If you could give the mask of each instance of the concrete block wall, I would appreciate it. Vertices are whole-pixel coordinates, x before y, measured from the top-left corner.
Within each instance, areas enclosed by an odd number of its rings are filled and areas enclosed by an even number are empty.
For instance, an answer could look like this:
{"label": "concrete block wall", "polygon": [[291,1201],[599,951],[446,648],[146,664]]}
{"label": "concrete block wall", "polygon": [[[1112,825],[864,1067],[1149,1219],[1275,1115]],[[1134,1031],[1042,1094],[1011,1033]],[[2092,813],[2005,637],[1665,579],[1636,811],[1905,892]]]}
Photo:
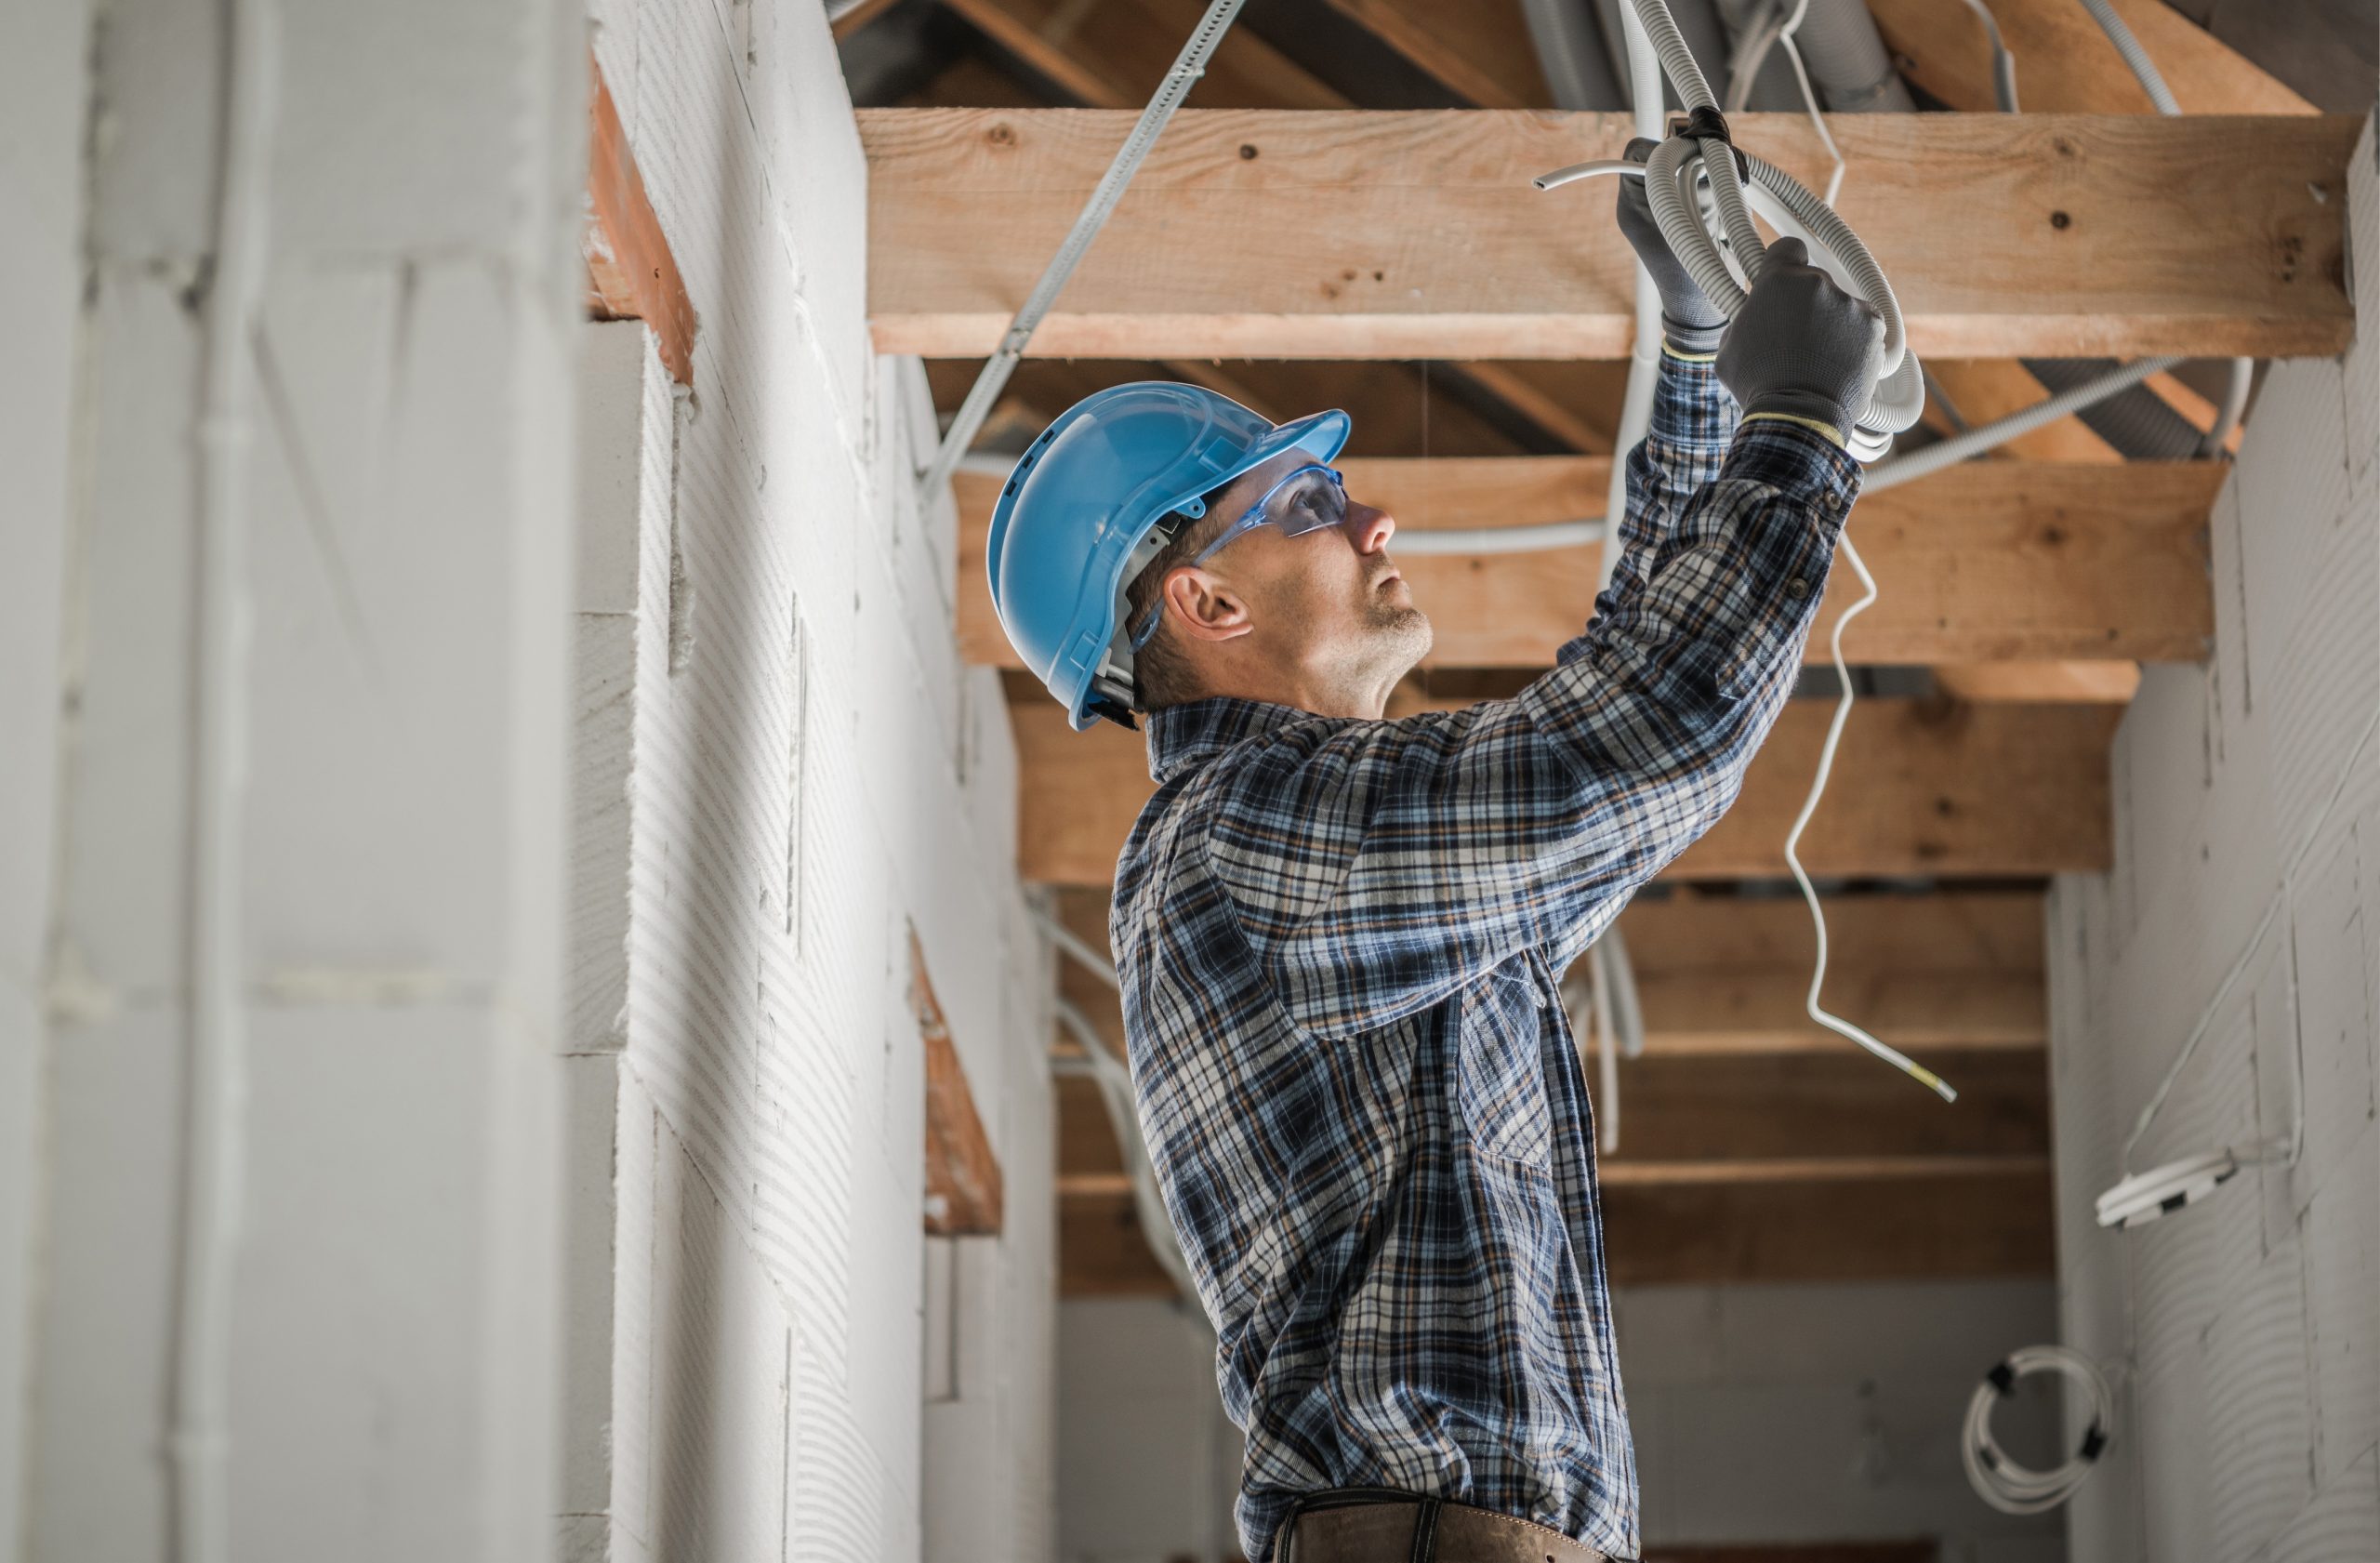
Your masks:
{"label": "concrete block wall", "polygon": [[[230,594],[249,632],[245,668],[221,677],[194,664],[202,348],[224,274],[213,265],[226,58],[220,7],[181,0],[34,6],[11,18],[0,87],[12,370],[1,396],[0,724],[0,1557],[67,1560],[166,1556],[177,1452],[224,1439],[221,1481],[225,1556],[260,1559],[364,1556],[511,1559],[536,1555],[551,1530],[554,1095],[566,720],[570,371],[582,147],[583,22],[549,0],[429,0],[397,9],[350,0],[267,7],[278,46],[263,177],[265,279],[254,311],[229,313],[221,338],[246,391],[220,449],[242,486],[245,555]],[[189,1168],[193,727],[199,707],[236,688],[245,699],[229,878],[239,958],[231,1003],[246,1058],[232,1089],[242,1177],[225,1341],[183,1333],[194,1302],[177,1287]],[[230,1388],[224,1424],[176,1427],[176,1369],[218,1362]]]}
{"label": "concrete block wall", "polygon": [[[672,387],[635,326],[588,326],[576,825],[583,879],[573,898],[574,1278],[614,1290],[573,1319],[571,1401],[597,1414],[573,1427],[561,1529],[572,1557],[1035,1558],[1051,1549],[1050,1384],[1054,1296],[1047,962],[1014,876],[1015,767],[998,676],[962,668],[952,633],[957,518],[946,498],[921,507],[913,483],[936,430],[919,364],[874,357],[865,323],[866,166],[822,9],[707,0],[600,0],[593,46],[698,316],[692,387]],[[913,930],[1006,1177],[1006,1229],[942,1255],[934,1303],[949,1371],[929,1390],[921,1044],[906,996]]]}
{"label": "concrete block wall", "polygon": [[[1937,1538],[1943,1563],[2056,1563],[2067,1556],[2057,1519],[2002,1517],[1973,1495],[1961,1467],[1957,1431],[1980,1372],[1998,1358],[2055,1330],[2055,1290],[2046,1280],[1627,1288],[1616,1293],[1620,1360],[1639,1463],[1647,1546],[1756,1544]],[[1064,1304],[1060,1371],[1060,1556],[1069,1563],[1148,1563],[1236,1556],[1231,1513],[1241,1464],[1238,1434],[1223,1415],[1213,1378],[1213,1341],[1201,1320],[1159,1299],[1082,1299]],[[2045,1465],[2056,1442],[2056,1401],[2028,1392],[1994,1423],[2010,1450]]]}
{"label": "concrete block wall", "polygon": [[[2380,1127],[2374,1126],[2375,997],[2380,997],[2380,738],[2362,741],[2380,710],[2380,204],[2370,125],[2354,157],[2348,199],[2359,340],[2340,360],[2274,364],[2213,519],[2216,642],[2205,666],[2150,669],[2114,747],[2117,863],[2111,874],[2060,879],[2050,899],[2049,941],[2063,1337],[2111,1365],[2121,1392],[2120,1437],[2069,1511],[2073,1556],[2116,1563],[2380,1558]],[[2202,1018],[2207,1031],[2131,1162],[2133,1172],[2217,1146],[2298,1142],[2294,1159],[2250,1167],[2202,1203],[2126,1235],[2096,1226],[2094,1199],[2123,1172],[2122,1142]],[[2241,979],[2227,996],[2218,987],[2245,952]]]}
{"label": "concrete block wall", "polygon": [[[271,255],[261,308],[232,331],[253,384],[245,595],[253,616],[239,928],[245,942],[245,1181],[231,1318],[230,1556],[1026,1558],[1049,1553],[1052,1278],[1047,965],[1013,876],[1014,769],[998,678],[962,669],[951,636],[956,516],[916,501],[908,476],[934,432],[919,365],[874,359],[865,322],[865,166],[819,7],[606,0],[590,31],[703,322],[691,389],[668,381],[639,325],[585,323],[581,255],[588,16],[578,0],[284,1],[267,193]],[[11,236],[0,271],[20,310],[0,406],[0,718],[9,736],[0,776],[0,1559],[144,1559],[172,1553],[169,1450],[184,1170],[196,443],[224,11],[210,0],[38,6],[0,51],[0,176]],[[906,996],[913,929],[1007,1172],[1007,1232],[970,1242],[935,1295],[958,1353],[931,1408],[923,1381],[922,1054]]]}

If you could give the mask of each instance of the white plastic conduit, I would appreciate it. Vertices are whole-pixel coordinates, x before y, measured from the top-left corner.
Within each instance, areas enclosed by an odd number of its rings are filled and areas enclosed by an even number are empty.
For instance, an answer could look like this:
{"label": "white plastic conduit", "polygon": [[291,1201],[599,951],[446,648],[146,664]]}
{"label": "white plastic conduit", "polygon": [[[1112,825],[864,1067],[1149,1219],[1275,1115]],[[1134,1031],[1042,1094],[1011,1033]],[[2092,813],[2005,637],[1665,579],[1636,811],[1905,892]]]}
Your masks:
{"label": "white plastic conduit", "polygon": [[278,16],[270,0],[222,0],[221,118],[213,219],[213,265],[205,298],[202,404],[195,429],[195,668],[186,944],[188,1002],[183,1167],[167,1454],[172,1487],[171,1555],[184,1563],[230,1563],[229,1460],[232,1298],[242,1223],[246,1059],[242,868],[247,759],[249,605],[246,470],[251,433],[250,333],[259,306],[268,255],[268,183],[278,106]]}

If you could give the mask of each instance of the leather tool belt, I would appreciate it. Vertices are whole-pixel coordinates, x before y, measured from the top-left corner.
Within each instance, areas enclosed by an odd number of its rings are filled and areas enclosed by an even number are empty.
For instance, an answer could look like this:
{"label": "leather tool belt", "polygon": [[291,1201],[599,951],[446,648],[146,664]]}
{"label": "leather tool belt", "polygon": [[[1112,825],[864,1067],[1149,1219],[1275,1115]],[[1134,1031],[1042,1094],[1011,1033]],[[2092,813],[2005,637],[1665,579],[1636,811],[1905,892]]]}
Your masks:
{"label": "leather tool belt", "polygon": [[1327,1490],[1302,1496],[1283,1526],[1274,1549],[1276,1563],[1616,1563],[1602,1552],[1534,1521],[1461,1503],[1380,1487]]}

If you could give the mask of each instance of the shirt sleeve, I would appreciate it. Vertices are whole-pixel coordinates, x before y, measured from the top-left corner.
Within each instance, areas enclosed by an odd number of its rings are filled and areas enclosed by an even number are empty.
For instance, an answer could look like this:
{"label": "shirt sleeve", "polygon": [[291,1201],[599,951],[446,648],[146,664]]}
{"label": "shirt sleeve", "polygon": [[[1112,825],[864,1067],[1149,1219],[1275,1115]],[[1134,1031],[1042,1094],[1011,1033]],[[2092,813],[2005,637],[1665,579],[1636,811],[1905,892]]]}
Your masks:
{"label": "shirt sleeve", "polygon": [[[1512,699],[1390,722],[1302,722],[1226,751],[1199,780],[1204,844],[1240,929],[1297,1023],[1323,1034],[1371,1028],[1428,1006],[1524,949],[1541,949],[1558,972],[1602,929],[1633,889],[1677,856],[1725,812],[1789,691],[1859,477],[1857,463],[1818,433],[1768,419],[1741,426],[1716,457],[1691,430],[1658,418],[1630,484],[1644,486],[1621,572],[1584,633],[1561,648],[1557,667]],[[1648,520],[1674,502],[1674,521]]]}
{"label": "shirt sleeve", "polygon": [[1712,361],[1680,359],[1665,349],[1660,353],[1646,436],[1625,456],[1625,510],[1616,535],[1620,554],[1608,584],[1594,604],[1596,614],[1607,614],[1642,589],[1654,552],[1676,523],[1691,497],[1718,477],[1740,419],[1739,404],[1718,379]]}

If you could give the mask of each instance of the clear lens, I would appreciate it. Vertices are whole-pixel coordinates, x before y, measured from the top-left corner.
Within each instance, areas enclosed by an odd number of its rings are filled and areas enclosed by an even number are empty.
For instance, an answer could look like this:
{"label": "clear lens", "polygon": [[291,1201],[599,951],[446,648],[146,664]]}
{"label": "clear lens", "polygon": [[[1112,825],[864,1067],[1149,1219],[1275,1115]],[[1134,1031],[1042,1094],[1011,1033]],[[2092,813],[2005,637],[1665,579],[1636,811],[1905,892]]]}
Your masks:
{"label": "clear lens", "polygon": [[1322,468],[1310,468],[1289,478],[1268,497],[1263,505],[1264,521],[1290,537],[1343,523],[1348,503],[1336,473]]}

